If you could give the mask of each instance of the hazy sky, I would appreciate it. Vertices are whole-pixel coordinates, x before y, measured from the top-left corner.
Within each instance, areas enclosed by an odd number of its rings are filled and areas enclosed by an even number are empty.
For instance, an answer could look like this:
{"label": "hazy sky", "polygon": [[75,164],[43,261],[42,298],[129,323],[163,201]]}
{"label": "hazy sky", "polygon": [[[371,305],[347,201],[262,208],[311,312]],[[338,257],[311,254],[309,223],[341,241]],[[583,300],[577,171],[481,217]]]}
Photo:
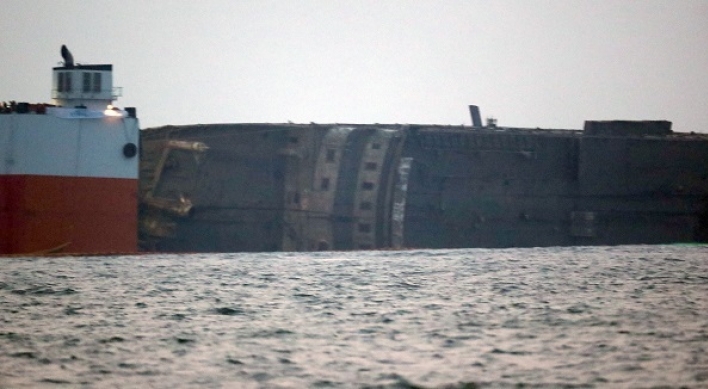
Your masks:
{"label": "hazy sky", "polygon": [[479,104],[483,117],[494,116],[502,126],[557,128],[581,128],[585,119],[665,119],[673,121],[675,131],[708,131],[708,0],[687,1],[621,0],[570,1],[430,0],[343,0],[273,1],[201,0],[3,1],[0,10],[0,101],[49,102],[51,70],[61,59],[60,46],[66,43],[78,63],[113,63],[115,86],[124,87],[118,106],[137,106],[142,128],[171,124],[267,122],[470,124],[467,105]]}

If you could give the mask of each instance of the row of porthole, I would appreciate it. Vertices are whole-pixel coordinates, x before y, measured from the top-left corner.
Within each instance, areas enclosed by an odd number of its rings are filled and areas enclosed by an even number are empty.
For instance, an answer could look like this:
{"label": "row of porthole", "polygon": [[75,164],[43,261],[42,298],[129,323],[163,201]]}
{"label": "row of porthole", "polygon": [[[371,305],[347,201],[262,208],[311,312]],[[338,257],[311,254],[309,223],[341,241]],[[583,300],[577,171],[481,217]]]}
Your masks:
{"label": "row of porthole", "polygon": [[[325,191],[329,190],[330,184],[330,179],[327,177],[325,177],[321,179],[320,184],[320,189],[321,191]],[[372,190],[375,188],[375,184],[372,182],[365,181],[361,183],[361,189],[364,190],[368,190],[366,191]]]}
{"label": "row of porthole", "polygon": [[[371,223],[357,223],[357,232],[364,234],[370,234],[373,232]],[[373,209],[373,204],[368,201],[362,201],[359,205],[359,209],[362,210],[369,211]],[[376,171],[378,168],[378,164],[375,162],[365,162],[364,169],[368,171]],[[374,182],[364,181],[361,184],[361,190],[374,190],[375,186]],[[371,149],[377,150],[381,149],[381,144],[377,142],[371,144]],[[373,247],[369,244],[359,244],[359,249],[370,249]]]}

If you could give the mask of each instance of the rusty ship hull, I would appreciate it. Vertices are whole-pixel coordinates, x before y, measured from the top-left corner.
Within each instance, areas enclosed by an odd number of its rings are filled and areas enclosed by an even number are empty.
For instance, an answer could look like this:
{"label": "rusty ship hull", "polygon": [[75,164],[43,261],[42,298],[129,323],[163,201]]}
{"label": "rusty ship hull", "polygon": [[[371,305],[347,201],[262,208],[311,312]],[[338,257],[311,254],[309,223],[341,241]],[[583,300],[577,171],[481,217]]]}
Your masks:
{"label": "rusty ship hull", "polygon": [[142,131],[140,190],[140,243],[144,250],[181,252],[297,251],[383,249],[648,244],[707,241],[708,224],[708,135],[672,133],[670,122],[588,121],[583,130],[548,130],[481,126],[294,124],[229,124],[166,126]]}

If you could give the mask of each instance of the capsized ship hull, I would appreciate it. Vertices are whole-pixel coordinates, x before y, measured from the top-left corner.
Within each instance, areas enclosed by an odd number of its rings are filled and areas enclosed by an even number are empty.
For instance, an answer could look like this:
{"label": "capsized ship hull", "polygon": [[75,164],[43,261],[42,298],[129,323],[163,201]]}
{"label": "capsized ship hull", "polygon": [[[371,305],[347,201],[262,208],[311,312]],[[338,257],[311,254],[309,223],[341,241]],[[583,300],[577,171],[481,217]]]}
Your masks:
{"label": "capsized ship hull", "polygon": [[482,127],[478,120],[474,127],[413,125],[239,124],[171,126],[145,130],[142,135],[140,235],[144,249],[171,251],[288,251],[417,248],[516,247],[575,245],[652,244],[708,240],[708,136],[672,133],[669,122],[587,122],[584,130],[552,130],[503,128],[492,125]]}

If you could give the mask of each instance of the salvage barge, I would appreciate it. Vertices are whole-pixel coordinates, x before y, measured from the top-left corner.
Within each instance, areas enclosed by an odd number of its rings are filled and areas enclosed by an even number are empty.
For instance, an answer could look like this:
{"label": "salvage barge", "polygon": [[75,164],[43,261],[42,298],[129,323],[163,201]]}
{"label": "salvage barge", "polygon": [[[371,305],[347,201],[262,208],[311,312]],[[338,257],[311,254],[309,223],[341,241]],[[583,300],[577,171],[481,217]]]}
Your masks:
{"label": "salvage barge", "polygon": [[140,130],[135,108],[120,109],[112,105],[121,94],[121,89],[113,86],[113,64],[80,64],[75,62],[68,48],[61,46],[62,63],[52,68],[51,103],[33,104],[13,101],[0,103],[0,257],[7,255],[22,255],[135,253],[138,247],[138,180]]}
{"label": "salvage barge", "polygon": [[493,120],[482,126],[477,107],[470,106],[473,126],[325,124],[229,124],[166,126],[141,131],[139,240],[142,250],[180,252],[294,251],[419,248],[512,247],[583,245],[649,244],[708,241],[708,134],[674,133],[668,121],[586,121],[583,130],[551,130],[498,127]]}

